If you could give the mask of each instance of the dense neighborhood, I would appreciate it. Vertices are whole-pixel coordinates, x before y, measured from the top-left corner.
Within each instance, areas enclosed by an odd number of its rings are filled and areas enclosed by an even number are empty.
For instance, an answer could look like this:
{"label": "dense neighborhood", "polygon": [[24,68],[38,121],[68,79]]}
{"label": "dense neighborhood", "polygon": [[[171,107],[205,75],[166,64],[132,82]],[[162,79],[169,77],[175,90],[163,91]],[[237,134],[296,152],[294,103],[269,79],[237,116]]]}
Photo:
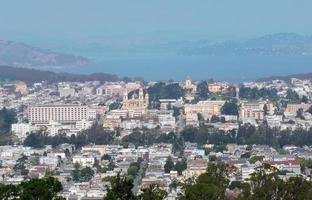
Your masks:
{"label": "dense neighborhood", "polygon": [[[24,184],[36,180],[47,181],[50,176],[61,183],[60,187],[56,184],[54,193],[60,198],[72,200],[119,199],[132,199],[128,197],[116,197],[114,192],[119,184],[125,184],[124,189],[128,187],[131,194],[141,199],[150,199],[149,192],[158,195],[156,199],[193,199],[190,180],[204,181],[204,175],[211,175],[210,170],[223,169],[227,181],[221,194],[230,199],[246,197],[245,190],[242,186],[246,183],[253,183],[256,173],[264,169],[274,171],[282,182],[300,177],[309,184],[311,180],[312,162],[312,81],[293,78],[289,81],[277,80],[262,82],[247,82],[236,84],[211,80],[203,81],[193,81],[188,77],[185,81],[152,82],[136,81],[103,82],[99,81],[79,82],[60,82],[54,83],[46,81],[36,83],[2,80],[0,87],[0,177],[1,187]],[[251,194],[257,194],[255,189]]]}

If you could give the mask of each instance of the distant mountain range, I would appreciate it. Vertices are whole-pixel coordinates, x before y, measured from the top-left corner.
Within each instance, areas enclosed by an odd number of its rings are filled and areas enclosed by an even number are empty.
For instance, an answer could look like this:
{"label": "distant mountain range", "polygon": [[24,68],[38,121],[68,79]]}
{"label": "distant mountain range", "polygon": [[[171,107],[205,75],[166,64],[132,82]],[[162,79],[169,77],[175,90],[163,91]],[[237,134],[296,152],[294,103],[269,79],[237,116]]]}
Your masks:
{"label": "distant mountain range", "polygon": [[312,72],[310,73],[305,73],[295,74],[283,76],[273,76],[261,78],[256,80],[258,82],[266,82],[274,80],[283,80],[287,82],[290,82],[291,78],[304,79],[312,80]]}
{"label": "distant mountain range", "polygon": [[10,41],[0,41],[0,65],[5,65],[19,67],[26,67],[43,69],[47,69],[71,66],[88,66],[92,64],[92,62],[85,58],[63,53],[54,52],[49,50],[45,50],[37,48],[21,43],[17,43]]}
{"label": "distant mountain range", "polygon": [[103,82],[108,81],[112,81],[112,82],[124,80],[124,81],[128,81],[132,80],[132,79],[125,77],[126,78],[121,78],[115,75],[111,74],[101,73],[97,73],[86,75],[82,75],[66,73],[57,73],[49,71],[44,71],[36,69],[24,68],[13,67],[7,66],[0,66],[0,79],[5,80],[13,80],[11,81],[17,80],[24,81],[28,83],[32,83],[46,81],[50,83],[61,82],[72,81],[76,82],[95,81],[99,81]]}
{"label": "distant mountain range", "polygon": [[215,55],[219,56],[230,55],[239,55],[237,56],[253,55],[260,56],[258,55],[275,56],[289,56],[308,55],[312,55],[312,36],[304,36],[293,33],[277,33],[279,34],[265,35],[265,36],[248,40],[239,42],[235,41],[231,41],[216,43],[214,43],[204,40],[193,42],[193,44],[188,44],[188,47],[181,49],[180,53],[186,55]]}

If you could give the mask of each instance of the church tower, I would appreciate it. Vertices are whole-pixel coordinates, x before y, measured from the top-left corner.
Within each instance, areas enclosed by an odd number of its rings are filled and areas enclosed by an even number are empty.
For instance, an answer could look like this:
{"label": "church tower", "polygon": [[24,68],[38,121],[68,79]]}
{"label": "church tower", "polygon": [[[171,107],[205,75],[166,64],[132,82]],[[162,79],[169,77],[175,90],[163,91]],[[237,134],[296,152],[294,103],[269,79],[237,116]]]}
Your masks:
{"label": "church tower", "polygon": [[128,99],[128,93],[129,92],[125,91],[123,96],[123,100],[125,103]]}

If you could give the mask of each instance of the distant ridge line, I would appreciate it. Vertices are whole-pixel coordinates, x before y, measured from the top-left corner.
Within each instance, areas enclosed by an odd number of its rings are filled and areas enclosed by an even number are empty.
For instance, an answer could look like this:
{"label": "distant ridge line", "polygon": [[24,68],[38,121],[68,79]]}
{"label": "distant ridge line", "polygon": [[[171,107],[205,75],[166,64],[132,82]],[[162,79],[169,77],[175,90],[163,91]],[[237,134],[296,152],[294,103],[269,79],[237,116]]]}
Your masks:
{"label": "distant ridge line", "polygon": [[95,73],[87,75],[74,74],[68,73],[58,73],[49,71],[45,71],[36,69],[28,68],[17,67],[5,66],[0,66],[0,79],[5,80],[3,79],[13,80],[11,81],[18,80],[23,81],[29,83],[41,82],[45,81],[50,83],[63,82],[75,82],[96,81],[105,82],[128,81],[132,81],[133,79],[126,77],[121,78],[116,75],[112,74],[104,73]]}
{"label": "distant ridge line", "polygon": [[294,74],[282,76],[274,76],[264,77],[256,80],[256,82],[266,82],[276,80],[283,80],[287,82],[290,82],[291,78],[303,79],[307,79],[312,80],[312,72],[308,73],[304,73]]}

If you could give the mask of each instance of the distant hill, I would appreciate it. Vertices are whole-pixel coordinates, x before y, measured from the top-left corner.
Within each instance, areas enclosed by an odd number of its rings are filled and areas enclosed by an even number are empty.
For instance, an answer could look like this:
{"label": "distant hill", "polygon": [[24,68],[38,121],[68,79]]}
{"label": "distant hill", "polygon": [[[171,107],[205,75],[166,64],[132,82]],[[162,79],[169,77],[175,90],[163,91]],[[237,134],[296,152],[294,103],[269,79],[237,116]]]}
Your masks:
{"label": "distant hill", "polygon": [[19,80],[31,83],[46,81],[51,83],[54,82],[77,81],[77,82],[92,81],[102,81],[100,82],[110,81],[115,82],[113,81],[128,80],[132,80],[128,78],[119,78],[118,76],[110,74],[100,73],[96,73],[88,75],[83,75],[64,73],[57,73],[49,71],[45,71],[34,69],[5,66],[0,66],[0,79],[5,80],[5,79],[12,80]]}
{"label": "distant hill", "polygon": [[275,80],[283,80],[287,82],[290,82],[291,78],[303,79],[307,79],[312,80],[312,72],[310,73],[305,73],[297,74],[282,76],[274,76],[261,78],[256,80],[258,82],[270,81]]}
{"label": "distant hill", "polygon": [[179,52],[185,55],[251,55],[284,56],[312,55],[312,36],[304,36],[293,33],[277,33],[279,34],[266,35],[262,37],[252,39],[245,41],[237,42],[232,41],[216,43],[212,43],[204,40],[195,42],[192,44],[188,44],[189,46],[184,48]]}
{"label": "distant hill", "polygon": [[22,43],[18,43],[10,41],[0,41],[0,65],[5,65],[19,67],[26,67],[42,69],[54,67],[78,66],[88,66],[92,64],[91,61],[85,58],[62,53],[54,52],[49,50],[45,50],[33,47]]}

